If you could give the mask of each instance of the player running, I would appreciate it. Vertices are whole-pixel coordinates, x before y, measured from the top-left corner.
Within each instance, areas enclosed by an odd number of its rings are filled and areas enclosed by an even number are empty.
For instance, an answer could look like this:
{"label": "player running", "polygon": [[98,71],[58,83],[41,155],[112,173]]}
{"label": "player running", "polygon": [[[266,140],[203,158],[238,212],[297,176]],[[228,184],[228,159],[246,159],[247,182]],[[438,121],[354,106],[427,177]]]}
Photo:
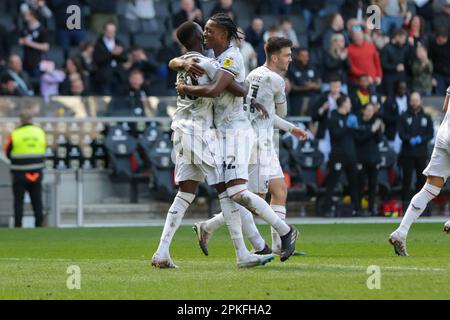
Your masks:
{"label": "player running", "polygon": [[[395,254],[402,256],[407,256],[406,239],[410,228],[412,224],[423,212],[429,202],[439,194],[450,174],[450,155],[449,151],[450,145],[450,112],[449,108],[450,92],[450,86],[446,90],[446,95],[443,106],[443,110],[445,113],[445,117],[438,130],[431,159],[427,167],[423,172],[427,177],[425,185],[412,199],[402,220],[400,226],[389,236],[389,243],[394,246]],[[450,220],[444,226],[444,232],[450,233]]]}
{"label": "player running", "polygon": [[282,247],[281,252],[281,261],[287,260],[295,250],[295,243],[298,236],[298,230],[288,225],[278,217],[271,207],[261,198],[247,189],[248,174],[248,166],[251,154],[251,145],[254,140],[253,130],[249,121],[243,110],[243,99],[224,90],[233,79],[242,83],[245,79],[245,69],[242,56],[237,48],[230,45],[231,40],[239,37],[237,27],[227,14],[216,14],[206,22],[204,34],[206,48],[212,48],[221,67],[213,83],[208,85],[189,86],[183,82],[178,82],[177,91],[181,94],[187,94],[200,97],[216,97],[214,104],[214,122],[222,138],[226,189],[226,193],[231,201],[233,214],[231,215],[224,211],[224,216],[232,238],[237,255],[242,250],[246,251],[245,244],[242,234],[241,220],[237,204],[241,205],[257,215],[274,227],[281,236]]}
{"label": "player running", "polygon": [[[292,42],[285,38],[273,37],[268,39],[265,46],[266,60],[264,65],[253,70],[247,77],[250,87],[244,108],[255,132],[256,138],[253,155],[257,158],[250,160],[248,189],[265,199],[268,190],[271,194],[271,206],[275,213],[284,221],[286,216],[286,209],[287,189],[284,179],[284,175],[280,165],[273,141],[274,127],[285,131],[289,131],[301,140],[305,140],[308,136],[306,132],[281,118],[287,115],[287,105],[284,80],[282,76],[287,70],[289,65],[292,60],[291,55]],[[250,241],[256,254],[267,254],[272,252],[281,255],[281,240],[277,231],[272,226],[272,249],[268,248],[255,225],[251,213],[247,211],[241,215],[244,234]],[[200,246],[204,254],[208,256],[208,241],[215,231],[226,223],[222,213],[220,213],[208,221],[196,223],[194,227],[199,239]],[[266,108],[268,115],[268,119],[256,112],[251,103],[254,99]]]}
{"label": "player running", "polygon": [[[177,268],[170,256],[169,248],[173,237],[180,224],[187,209],[194,199],[198,184],[206,179],[209,184],[224,190],[222,160],[221,149],[213,125],[213,99],[194,97],[187,95],[178,95],[177,100],[177,109],[171,127],[174,132],[174,148],[176,155],[175,181],[179,184],[179,190],[168,212],[165,224],[158,249],[152,258],[152,265],[159,268]],[[195,59],[204,71],[204,75],[194,79],[184,71],[179,71],[177,75],[178,80],[182,79],[189,83],[200,85],[210,83],[217,73],[218,63],[213,59],[207,58],[202,55],[203,49],[203,33],[201,27],[193,22],[186,22],[177,29],[177,36],[179,40],[189,51],[182,57],[188,60]],[[259,256],[252,254],[246,250],[241,250],[238,260],[238,267],[251,267],[259,265],[263,265],[273,259],[272,255],[266,256]],[[242,96],[248,91],[240,87],[232,80],[227,88]],[[231,215],[232,207],[221,199],[220,203],[223,211]]]}

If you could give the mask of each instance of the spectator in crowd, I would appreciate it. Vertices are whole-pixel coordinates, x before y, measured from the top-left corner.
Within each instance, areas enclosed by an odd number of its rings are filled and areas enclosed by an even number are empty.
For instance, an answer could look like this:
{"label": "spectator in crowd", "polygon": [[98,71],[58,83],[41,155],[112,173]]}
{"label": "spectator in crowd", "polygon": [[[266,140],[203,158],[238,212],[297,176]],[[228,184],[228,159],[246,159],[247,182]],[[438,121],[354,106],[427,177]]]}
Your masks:
{"label": "spectator in crowd", "polygon": [[[130,25],[134,25],[137,23],[144,22],[145,28],[147,32],[155,32],[159,30],[158,24],[155,18],[154,0],[127,0],[125,12],[126,23]],[[130,27],[126,29],[131,29]]]}
{"label": "spectator in crowd", "polygon": [[297,53],[294,63],[291,63],[287,73],[287,77],[289,80],[291,85],[290,102],[290,109],[289,111],[290,115],[297,116],[303,114],[304,99],[307,98],[310,100],[317,96],[320,92],[322,84],[320,73],[310,62],[309,51],[305,48],[300,48]]}
{"label": "spectator in crowd", "polygon": [[4,27],[0,25],[0,65],[4,64],[6,60],[10,54],[11,50],[10,36],[8,32]]}
{"label": "spectator in crowd", "polygon": [[348,47],[348,54],[351,67],[349,73],[349,83],[353,85],[357,84],[361,75],[365,74],[369,75],[369,80],[371,84],[375,84],[377,86],[381,84],[383,74],[381,64],[380,57],[377,50],[373,44],[366,41],[365,42],[363,30],[359,28],[355,28],[352,32],[352,42]]}
{"label": "spectator in crowd", "polygon": [[430,48],[430,57],[434,66],[433,82],[436,87],[437,94],[440,94],[445,91],[447,87],[450,82],[450,44],[448,36],[448,29],[440,27],[436,31],[435,40],[431,43]]}
{"label": "spectator in crowd", "polygon": [[86,23],[85,18],[86,20],[85,14],[83,10],[81,10],[80,29],[69,29],[67,26],[67,21],[71,13],[67,13],[67,8],[72,5],[75,5],[81,8],[84,3],[84,0],[51,0],[49,4],[54,13],[56,28],[57,31],[56,34],[57,43],[61,46],[67,56],[68,51],[70,46],[78,46],[84,41],[85,35]]}
{"label": "spectator in crowd", "polygon": [[410,199],[411,185],[413,172],[416,171],[416,191],[420,190],[427,178],[421,174],[426,167],[428,156],[428,143],[433,137],[433,123],[431,117],[423,111],[421,97],[419,93],[413,92],[410,97],[409,109],[400,117],[399,126],[399,135],[403,142],[399,160],[403,171],[402,186],[402,198],[405,209]]}
{"label": "spectator in crowd", "polygon": [[322,39],[322,46],[324,50],[329,50],[331,43],[331,39],[333,35],[338,34],[344,35],[344,21],[342,15],[339,13],[333,13],[328,19],[329,25],[325,32],[324,33]]}
{"label": "spectator in crowd", "polygon": [[413,16],[409,20],[405,22],[405,25],[408,31],[408,41],[410,45],[416,47],[419,43],[424,46],[428,48],[428,37],[426,31],[426,26],[425,21],[422,16],[417,15]]}
{"label": "spectator in crowd", "polygon": [[302,14],[305,21],[306,26],[308,30],[312,28],[313,23],[313,17],[315,16],[322,17],[322,18],[326,16],[327,12],[325,7],[326,1],[327,0],[303,0],[302,3]]}
{"label": "spectator in crowd", "polygon": [[375,112],[378,112],[380,108],[381,97],[377,96],[374,86],[370,84],[369,77],[368,75],[361,75],[360,78],[358,87],[350,95],[352,102],[353,113],[359,116],[365,105],[370,104],[375,108]]}
{"label": "spectator in crowd", "polygon": [[218,13],[222,13],[227,14],[235,23],[239,22],[237,20],[238,16],[236,11],[233,8],[233,0],[217,0],[216,4],[210,13],[210,17]]}
{"label": "spectator in crowd", "polygon": [[104,95],[111,95],[116,92],[119,92],[120,85],[124,82],[124,72],[121,64],[127,61],[127,57],[125,49],[121,42],[116,37],[116,27],[114,23],[106,23],[104,26],[104,31],[102,36],[98,38],[94,48],[93,59],[96,69],[93,78],[97,86],[97,93]]}
{"label": "spectator in crowd", "polygon": [[95,42],[91,41],[86,41],[80,45],[79,52],[75,55],[74,59],[79,66],[83,77],[86,78],[90,78],[90,77],[94,70],[94,64],[93,57],[95,46]]}
{"label": "spectator in crowd", "polygon": [[328,159],[331,148],[330,139],[330,133],[328,129],[328,121],[333,111],[337,109],[337,100],[342,94],[341,90],[342,84],[338,75],[334,75],[329,77],[330,87],[330,91],[322,94],[317,100],[310,104],[309,113],[313,124],[317,122],[318,126],[314,137],[319,140],[319,149],[324,155],[325,161],[329,160]]}
{"label": "spectator in crowd", "polygon": [[41,72],[42,70],[40,92],[44,99],[47,100],[52,96],[59,95],[59,85],[64,81],[65,77],[65,73],[61,70],[56,70],[54,61],[46,60],[41,63]]}
{"label": "spectator in crowd", "polygon": [[20,91],[17,89],[17,85],[13,77],[7,73],[4,73],[0,78],[0,95],[3,96],[22,96]]}
{"label": "spectator in crowd", "polygon": [[347,85],[348,79],[348,72],[350,69],[350,63],[348,57],[348,51],[345,44],[345,40],[344,36],[340,33],[335,33],[330,39],[331,45],[328,50],[324,53],[323,68],[323,77],[324,83],[322,87],[322,91],[325,92],[329,90],[329,75],[338,75],[340,78],[342,84],[343,84],[341,89],[343,93],[348,94],[348,89]]}
{"label": "spectator in crowd", "polygon": [[132,112],[133,116],[144,116],[144,110],[143,99],[147,98],[147,92],[144,86],[144,76],[141,70],[137,69],[133,69],[130,73],[128,80],[128,87],[127,98],[128,96],[127,104]]}
{"label": "spectator in crowd", "polygon": [[428,57],[428,53],[426,47],[420,44],[416,48],[416,55],[414,61],[412,65],[412,88],[423,96],[430,96],[433,88],[432,84],[433,70],[433,64]]}
{"label": "spectator in crowd", "polygon": [[264,27],[264,23],[262,19],[258,17],[256,17],[252,19],[251,24],[245,31],[245,35],[246,39],[255,49],[259,47],[262,42],[263,44],[263,36],[265,32]]}
{"label": "spectator in crowd", "polygon": [[384,92],[388,97],[394,93],[394,86],[396,82],[406,80],[407,78],[407,68],[410,64],[412,54],[411,53],[412,49],[407,42],[407,32],[403,29],[398,29],[394,32],[392,40],[389,44],[385,46],[381,53],[381,59],[383,70],[383,88]]}
{"label": "spectator in crowd", "polygon": [[44,53],[48,51],[50,47],[48,40],[48,35],[47,30],[43,27],[39,21],[37,12],[33,10],[30,10],[25,13],[24,18],[26,22],[26,28],[23,30],[19,39],[19,45],[24,46],[24,69],[31,77],[38,78],[40,74],[39,65],[42,59]]}
{"label": "spectator in crowd", "polygon": [[265,57],[264,45],[270,37],[280,37],[282,36],[280,31],[278,25],[272,25],[263,35],[263,36],[262,40],[259,45],[256,49],[257,55],[258,65],[261,65],[265,63],[266,55]]}
{"label": "spectator in crowd", "polygon": [[272,2],[272,14],[277,15],[288,15],[292,13],[292,10],[293,0],[271,0]]}
{"label": "spectator in crowd", "polygon": [[25,0],[20,6],[20,11],[22,15],[23,16],[24,16],[31,10],[33,10],[37,12],[39,21],[45,25],[46,24],[46,20],[52,18],[53,14],[51,10],[47,5],[46,1],[44,0]]}
{"label": "spectator in crowd", "polygon": [[254,69],[257,67],[257,56],[256,52],[250,43],[246,42],[245,34],[241,28],[237,28],[241,34],[241,38],[240,39],[235,41],[234,45],[238,47],[243,57],[246,74],[246,76]]}
{"label": "spectator in crowd", "polygon": [[31,81],[27,73],[23,71],[23,67],[22,60],[19,55],[15,54],[11,54],[8,59],[7,69],[7,73],[13,78],[17,86],[17,90],[19,91],[21,96],[33,96],[34,92],[32,86]]}
{"label": "spectator in crowd", "polygon": [[70,96],[86,96],[87,94],[84,83],[80,76],[76,77],[72,77],[72,78],[70,81],[70,86],[69,91],[67,94]]}
{"label": "spectator in crowd", "polygon": [[157,76],[159,67],[157,62],[153,59],[149,59],[147,55],[142,48],[138,46],[134,46],[134,47],[130,49],[128,61],[124,64],[125,70],[135,70],[137,69],[141,71],[144,76],[145,80],[143,86],[148,90],[151,85],[151,81]]}
{"label": "spectator in crowd", "polygon": [[[63,82],[60,87],[60,90],[61,94],[66,95],[70,92],[71,83],[74,78],[78,78],[80,79],[87,84],[89,80],[86,76],[86,79],[82,73],[82,70],[80,65],[79,65],[77,60],[71,57],[70,58],[66,59],[65,68],[65,74],[66,76]],[[83,88],[87,86],[85,85],[84,84]]]}
{"label": "spectator in crowd", "polygon": [[118,0],[96,0],[94,1],[89,1],[91,12],[90,26],[92,31],[98,34],[102,33],[104,29],[103,28],[106,23],[113,23],[117,27],[119,24],[118,18],[117,11]]}
{"label": "spectator in crowd", "polygon": [[386,126],[385,135],[388,141],[390,147],[398,154],[400,153],[402,142],[398,134],[398,125],[400,120],[400,116],[407,111],[409,103],[409,98],[407,94],[408,89],[406,81],[400,81],[395,84],[395,94],[391,96],[387,97],[387,99],[384,103],[382,109],[382,118]]}
{"label": "spectator in crowd", "polygon": [[362,108],[362,113],[359,118],[358,122],[359,126],[355,136],[356,140],[357,153],[359,166],[358,177],[359,189],[362,195],[365,189],[365,183],[367,180],[368,190],[368,210],[373,217],[377,215],[375,204],[375,199],[378,180],[378,166],[381,161],[381,157],[378,147],[378,143],[382,141],[383,137],[384,125],[382,121],[376,115],[376,108],[373,104],[369,103]]}
{"label": "spectator in crowd", "polygon": [[382,15],[381,20],[381,29],[384,34],[390,34],[392,29],[398,29],[402,27],[408,11],[407,4],[407,0],[374,0],[373,3],[381,8]]}
{"label": "spectator in crowd", "polygon": [[[180,11],[176,13],[176,14],[172,16],[172,24],[174,29],[178,28],[181,24],[187,21],[194,21],[203,26],[203,14],[200,9],[196,7],[194,0],[180,0]],[[175,32],[173,34],[173,39],[176,39]]]}
{"label": "spectator in crowd", "polygon": [[280,21],[280,31],[282,36],[292,41],[293,45],[293,48],[297,48],[300,46],[299,43],[297,35],[294,29],[293,28],[291,19],[288,17],[282,17]]}
{"label": "spectator in crowd", "polygon": [[357,135],[358,121],[357,117],[351,113],[351,102],[348,96],[342,94],[336,101],[337,109],[332,111],[328,123],[328,127],[330,132],[331,146],[330,161],[328,166],[329,173],[326,179],[326,189],[324,197],[324,208],[325,212],[330,212],[333,194],[338,183],[340,181],[341,173],[345,171],[348,182],[348,187],[350,192],[353,209],[352,215],[356,216],[361,209],[358,192],[357,152],[355,142],[355,136]]}
{"label": "spectator in crowd", "polygon": [[371,30],[370,39],[367,41],[373,43],[378,51],[381,52],[386,45],[390,43],[390,37],[383,34],[381,30],[377,29]]}
{"label": "spectator in crowd", "polygon": [[447,0],[434,0],[433,2],[434,16],[433,23],[434,21],[434,28],[437,29],[442,27],[448,29],[446,30],[450,29],[450,2]]}

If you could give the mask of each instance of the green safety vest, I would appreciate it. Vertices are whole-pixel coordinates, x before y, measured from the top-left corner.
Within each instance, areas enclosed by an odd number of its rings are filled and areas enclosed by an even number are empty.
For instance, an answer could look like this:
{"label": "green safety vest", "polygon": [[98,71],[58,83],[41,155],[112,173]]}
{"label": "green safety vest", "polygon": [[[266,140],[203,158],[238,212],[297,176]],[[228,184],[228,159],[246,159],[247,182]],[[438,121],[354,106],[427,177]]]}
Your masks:
{"label": "green safety vest", "polygon": [[12,146],[11,155],[11,169],[16,170],[32,170],[41,169],[45,166],[43,161],[46,151],[46,143],[45,132],[39,127],[32,125],[25,125],[14,130],[11,135]]}

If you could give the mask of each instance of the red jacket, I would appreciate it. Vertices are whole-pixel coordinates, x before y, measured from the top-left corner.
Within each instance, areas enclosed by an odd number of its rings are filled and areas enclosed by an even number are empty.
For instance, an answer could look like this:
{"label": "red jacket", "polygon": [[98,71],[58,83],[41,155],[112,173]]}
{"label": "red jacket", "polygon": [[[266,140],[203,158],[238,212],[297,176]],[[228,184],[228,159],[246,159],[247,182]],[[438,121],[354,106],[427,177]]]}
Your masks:
{"label": "red jacket", "polygon": [[349,80],[352,84],[358,82],[361,75],[366,74],[370,76],[374,79],[378,77],[382,79],[382,70],[379,53],[374,45],[368,42],[364,42],[361,46],[359,46],[353,43],[349,45],[348,50],[348,54],[351,66],[349,73]]}

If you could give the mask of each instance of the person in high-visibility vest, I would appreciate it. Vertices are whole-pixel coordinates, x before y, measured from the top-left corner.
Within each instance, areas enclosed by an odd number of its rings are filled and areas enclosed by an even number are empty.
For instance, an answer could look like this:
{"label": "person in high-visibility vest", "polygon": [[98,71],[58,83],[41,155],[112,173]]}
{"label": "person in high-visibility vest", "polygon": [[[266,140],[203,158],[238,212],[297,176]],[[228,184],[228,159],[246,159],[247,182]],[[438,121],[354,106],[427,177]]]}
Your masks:
{"label": "person in high-visibility vest", "polygon": [[39,127],[32,124],[33,117],[30,111],[23,111],[20,116],[21,125],[12,132],[8,138],[8,141],[5,147],[5,153],[11,162],[10,168],[12,174],[14,202],[15,227],[21,227],[22,225],[24,194],[28,191],[31,201],[35,217],[35,227],[42,227],[43,217],[42,192],[42,183],[44,163],[44,158],[46,151],[46,139],[45,132]]}

